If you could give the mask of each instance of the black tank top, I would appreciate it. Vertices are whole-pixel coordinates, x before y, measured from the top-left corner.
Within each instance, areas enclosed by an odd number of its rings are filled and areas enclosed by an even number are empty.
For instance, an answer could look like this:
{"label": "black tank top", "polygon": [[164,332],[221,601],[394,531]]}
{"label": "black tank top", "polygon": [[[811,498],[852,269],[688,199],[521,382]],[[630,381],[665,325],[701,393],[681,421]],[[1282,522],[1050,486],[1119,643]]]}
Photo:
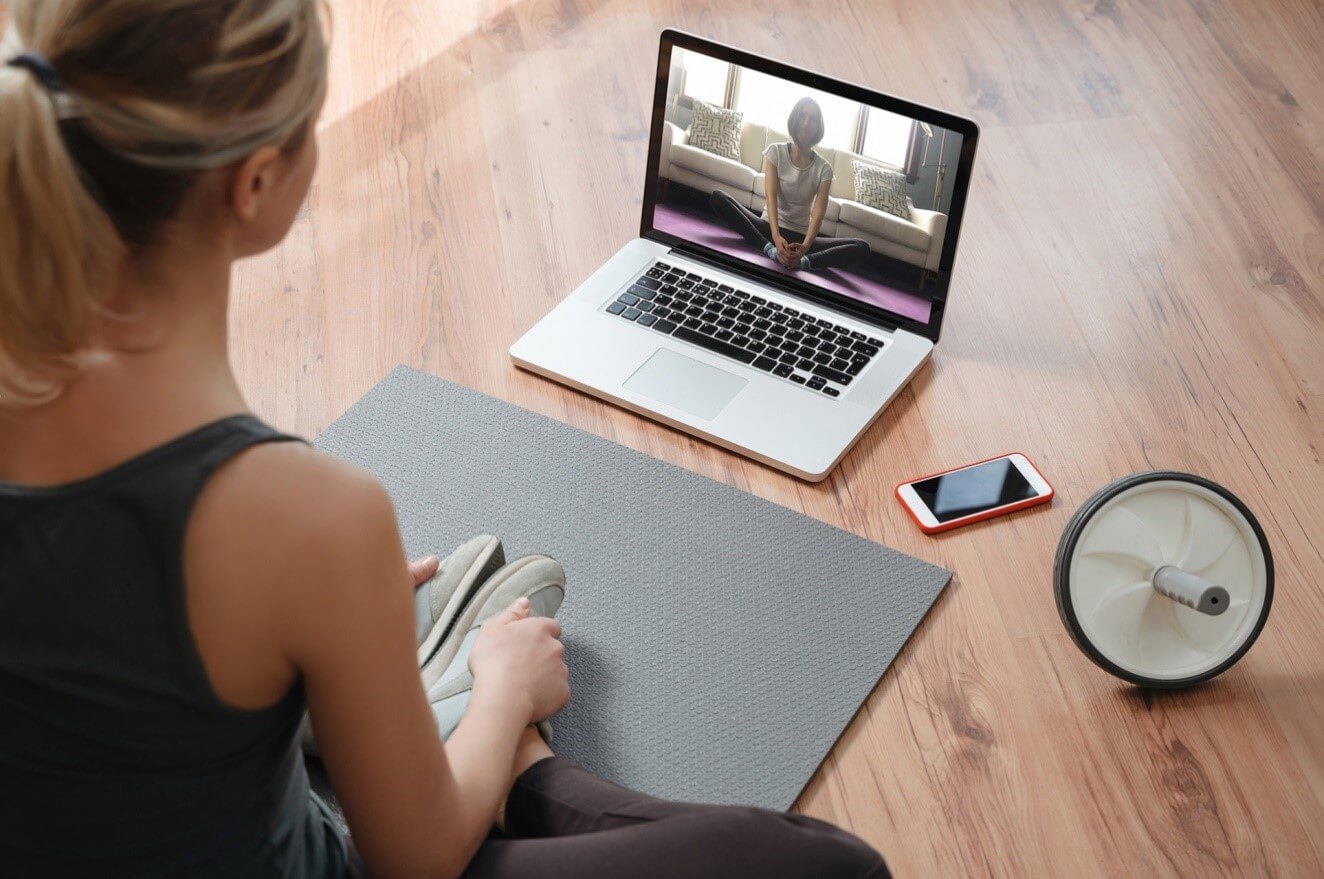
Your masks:
{"label": "black tank top", "polygon": [[212,423],[92,478],[51,488],[0,485],[0,875],[11,876],[339,877],[346,873],[346,844],[324,804],[312,793],[295,734],[306,704],[301,683],[271,708],[249,711],[225,705],[211,687],[186,621],[182,575],[183,540],[190,511],[206,481],[218,466],[255,443],[292,440],[247,414]]}

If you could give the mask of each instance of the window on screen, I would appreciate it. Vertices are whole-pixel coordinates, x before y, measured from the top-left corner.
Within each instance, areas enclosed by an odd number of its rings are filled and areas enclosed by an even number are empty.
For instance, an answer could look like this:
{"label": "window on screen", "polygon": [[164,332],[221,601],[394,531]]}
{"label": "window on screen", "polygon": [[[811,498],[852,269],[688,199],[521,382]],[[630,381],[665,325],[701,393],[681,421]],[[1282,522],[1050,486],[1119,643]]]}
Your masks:
{"label": "window on screen", "polygon": [[824,137],[820,145],[825,148],[852,150],[860,105],[855,102],[819,91],[801,87],[790,87],[787,82],[753,70],[741,69],[736,92],[735,109],[742,112],[746,120],[780,131],[786,130],[788,116],[798,100],[806,96],[814,98],[822,111],[824,123]]}
{"label": "window on screen", "polygon": [[908,118],[876,108],[866,108],[867,118],[862,153],[898,168],[905,166],[908,146],[912,133],[913,121]]}
{"label": "window on screen", "polygon": [[718,106],[723,106],[725,102],[728,76],[731,66],[727,62],[684,50],[677,50],[679,60],[684,72],[683,94],[688,97],[697,99]]}

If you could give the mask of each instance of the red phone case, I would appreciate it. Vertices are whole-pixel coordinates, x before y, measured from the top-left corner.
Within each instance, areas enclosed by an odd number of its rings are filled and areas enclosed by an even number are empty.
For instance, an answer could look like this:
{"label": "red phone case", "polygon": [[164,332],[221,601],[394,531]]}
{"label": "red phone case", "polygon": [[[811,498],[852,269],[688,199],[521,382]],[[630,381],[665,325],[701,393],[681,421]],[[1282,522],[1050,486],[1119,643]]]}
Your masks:
{"label": "red phone case", "polygon": [[[1036,465],[1023,453],[1014,451],[994,456],[983,460],[903,481],[893,490],[899,502],[915,523],[924,533],[932,535],[998,516],[1011,513],[1050,501],[1056,492]],[[1050,488],[1046,494],[946,522],[933,526],[927,526],[921,522],[911,507],[900,495],[901,486],[926,480],[938,476],[1008,457],[1014,454],[1021,454]]]}

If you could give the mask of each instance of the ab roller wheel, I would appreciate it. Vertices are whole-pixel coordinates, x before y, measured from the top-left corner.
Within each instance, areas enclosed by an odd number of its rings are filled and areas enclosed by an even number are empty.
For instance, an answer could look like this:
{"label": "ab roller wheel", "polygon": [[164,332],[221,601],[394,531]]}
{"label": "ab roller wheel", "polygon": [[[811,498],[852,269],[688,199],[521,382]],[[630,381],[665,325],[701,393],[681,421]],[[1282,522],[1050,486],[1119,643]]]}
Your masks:
{"label": "ab roller wheel", "polygon": [[1191,685],[1213,678],[1234,664],[1250,647],[1266,623],[1272,600],[1274,575],[1270,550],[1259,524],[1244,504],[1223,487],[1197,476],[1176,472],[1148,472],[1120,479],[1094,494],[1072,518],[1059,544],[1054,567],[1054,585],[1059,613],[1078,646],[1098,665],[1118,677],[1143,686],[1168,688]]}

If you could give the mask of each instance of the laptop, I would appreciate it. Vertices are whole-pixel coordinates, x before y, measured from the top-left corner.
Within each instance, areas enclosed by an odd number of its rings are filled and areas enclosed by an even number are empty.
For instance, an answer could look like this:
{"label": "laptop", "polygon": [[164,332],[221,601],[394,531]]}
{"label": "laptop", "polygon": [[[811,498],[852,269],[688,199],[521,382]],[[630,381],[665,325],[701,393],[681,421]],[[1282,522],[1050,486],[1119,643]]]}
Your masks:
{"label": "laptop", "polygon": [[519,366],[809,481],[822,481],[927,360],[939,338],[978,134],[975,122],[669,28],[661,34],[640,232],[511,347],[511,359]]}

